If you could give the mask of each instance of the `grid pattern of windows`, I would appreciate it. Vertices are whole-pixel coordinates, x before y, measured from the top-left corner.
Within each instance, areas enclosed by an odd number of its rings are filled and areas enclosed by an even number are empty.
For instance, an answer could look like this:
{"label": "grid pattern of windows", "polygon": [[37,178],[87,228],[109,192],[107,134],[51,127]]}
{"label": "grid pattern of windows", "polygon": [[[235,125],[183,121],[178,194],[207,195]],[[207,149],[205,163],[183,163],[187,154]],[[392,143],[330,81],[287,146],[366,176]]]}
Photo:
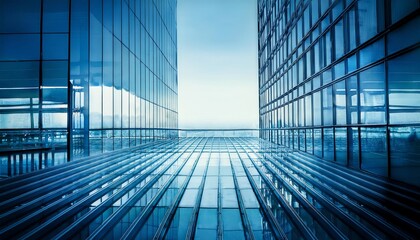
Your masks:
{"label": "grid pattern of windows", "polygon": [[260,126],[262,130],[261,137],[282,145],[351,167],[416,185],[420,185],[420,111],[420,72],[418,65],[420,58],[420,34],[416,34],[420,22],[419,11],[420,1],[354,0],[260,0],[258,4],[259,38],[259,80],[260,102]]}
{"label": "grid pattern of windows", "polygon": [[[1,174],[14,175],[76,158],[133,146],[152,140],[171,137],[178,126],[177,99],[177,68],[176,1],[170,0],[151,1],[146,0],[27,0],[5,1],[1,0],[0,6],[0,156]],[[20,167],[11,169],[10,164]]]}

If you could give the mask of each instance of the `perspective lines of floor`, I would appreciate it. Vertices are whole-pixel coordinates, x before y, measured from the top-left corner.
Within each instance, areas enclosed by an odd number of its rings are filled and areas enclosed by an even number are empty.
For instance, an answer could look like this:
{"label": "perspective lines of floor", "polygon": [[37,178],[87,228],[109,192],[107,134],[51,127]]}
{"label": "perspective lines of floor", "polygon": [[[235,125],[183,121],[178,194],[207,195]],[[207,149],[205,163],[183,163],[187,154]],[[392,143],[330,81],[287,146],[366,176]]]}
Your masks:
{"label": "perspective lines of floor", "polygon": [[392,239],[414,239],[420,235],[420,191],[346,168],[274,145],[257,138],[183,138],[175,140],[158,141],[133,148],[91,157],[0,181],[0,239],[191,239]]}

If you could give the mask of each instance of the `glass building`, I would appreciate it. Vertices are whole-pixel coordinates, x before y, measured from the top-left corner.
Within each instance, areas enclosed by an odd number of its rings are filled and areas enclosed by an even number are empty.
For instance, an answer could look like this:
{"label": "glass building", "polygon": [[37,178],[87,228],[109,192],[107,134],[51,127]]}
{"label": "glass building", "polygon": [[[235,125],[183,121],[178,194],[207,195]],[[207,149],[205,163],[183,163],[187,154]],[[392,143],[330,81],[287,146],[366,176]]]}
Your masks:
{"label": "glass building", "polygon": [[411,184],[420,186],[420,40],[418,28],[420,24],[419,6],[420,0],[321,0],[282,0],[258,0],[260,121],[261,137],[275,143],[287,146],[295,150],[297,154],[310,155],[352,168]]}
{"label": "glass building", "polygon": [[53,165],[73,159],[133,146],[152,140],[171,137],[174,133],[170,129],[178,128],[177,99],[177,62],[176,1],[170,0],[153,1],[145,0],[17,0],[11,1],[0,0],[0,143],[1,175],[14,175]]}

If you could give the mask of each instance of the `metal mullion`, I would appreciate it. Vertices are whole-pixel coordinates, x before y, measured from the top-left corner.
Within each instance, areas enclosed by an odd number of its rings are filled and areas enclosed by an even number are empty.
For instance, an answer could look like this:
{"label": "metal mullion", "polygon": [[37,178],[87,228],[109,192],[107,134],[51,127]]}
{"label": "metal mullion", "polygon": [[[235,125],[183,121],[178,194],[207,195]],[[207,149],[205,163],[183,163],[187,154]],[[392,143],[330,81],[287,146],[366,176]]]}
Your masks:
{"label": "metal mullion", "polygon": [[[117,150],[112,152],[106,153],[100,155],[89,157],[75,161],[65,164],[53,166],[42,170],[43,171],[37,171],[22,175],[11,178],[3,179],[5,180],[0,180],[0,193],[1,191],[0,197],[6,191],[10,189],[14,189],[18,187],[28,183],[32,183],[36,181],[39,183],[38,181],[56,173],[62,173],[71,170],[73,166],[85,165],[91,162],[95,161],[99,159],[104,159],[104,157],[114,157],[120,154],[127,154],[127,151],[130,150],[131,152],[135,151],[139,151],[143,149],[147,149],[151,143],[149,143],[144,146],[140,146],[134,149],[128,149]],[[162,141],[160,144],[161,146],[170,145]]]}
{"label": "metal mullion", "polygon": [[[112,205],[116,201],[138,184],[139,184],[145,179],[155,170],[160,166],[156,166],[142,174],[135,180],[128,185],[122,190],[115,193],[111,196],[105,201],[100,204],[96,208],[92,210],[87,214],[80,218],[62,232],[57,235],[57,239],[65,238],[69,238],[71,237],[91,221],[93,221],[95,217],[102,213],[103,208],[106,208]],[[161,161],[164,162],[176,153],[172,153],[172,154],[165,158]],[[118,186],[121,183],[127,179],[125,179],[121,182],[116,183],[112,185]],[[143,170],[144,169],[139,169],[139,171]],[[106,188],[110,188],[110,186]]]}
{"label": "metal mullion", "polygon": [[[400,192],[390,189],[391,186],[384,187],[384,186],[380,185],[387,182],[383,182],[375,181],[378,183],[374,183],[371,181],[376,179],[363,177],[363,173],[349,173],[348,169],[345,168],[341,169],[329,165],[325,162],[319,161],[316,162],[304,155],[300,155],[303,160],[304,161],[308,161],[309,164],[314,165],[314,164],[318,166],[323,164],[322,172],[327,170],[323,168],[328,168],[328,174],[332,173],[341,177],[345,176],[347,181],[353,182],[358,185],[372,192],[373,187],[375,192],[382,192],[386,191],[388,195],[389,193],[400,199],[398,203],[402,202],[406,203],[407,201],[411,202],[411,205],[417,206],[420,202],[416,197],[408,196]],[[399,190],[399,188],[395,187],[393,188]],[[369,184],[369,188],[365,186]],[[303,161],[301,159],[296,159],[298,160]],[[356,174],[359,176],[354,175]]]}
{"label": "metal mullion", "polygon": [[[20,208],[16,208],[12,210],[11,209],[12,214],[22,210],[22,208],[26,209],[26,211],[30,210],[30,209],[35,207],[38,205],[31,204],[27,204]],[[54,192],[53,192],[51,193],[50,193],[41,197],[42,202],[39,203],[41,204],[45,204],[46,198],[45,200],[46,197],[53,198],[55,198],[48,195],[54,195]],[[66,186],[64,186],[54,191],[59,193],[58,194],[57,196],[60,195],[64,194],[62,189],[69,191],[67,188],[66,190]],[[146,159],[140,159],[140,156],[137,161],[146,161],[152,158],[153,157],[146,157]],[[5,221],[6,221],[4,214],[3,214],[2,218],[2,222]],[[70,191],[75,188],[78,187],[73,184],[71,190],[70,188]],[[105,168],[108,168],[107,172],[112,172],[112,167],[111,170],[107,167]],[[84,179],[89,179],[90,181],[90,178],[92,177],[88,176]],[[128,159],[124,161],[130,161],[132,160]],[[131,164],[127,166],[134,165],[132,164]],[[39,198],[35,200],[38,200],[39,202]],[[124,170],[126,168],[125,166]],[[99,173],[98,176],[100,176]],[[80,181],[81,180],[77,181],[80,182]],[[80,193],[81,192],[77,193],[80,194]],[[54,183],[50,184],[51,185]]]}
{"label": "metal mullion", "polygon": [[328,188],[323,184],[317,181],[302,171],[307,171],[301,169],[286,161],[284,161],[274,158],[272,159],[266,158],[279,169],[281,168],[283,172],[292,178],[302,186],[306,185],[300,179],[290,174],[285,171],[285,167],[280,166],[278,162],[280,162],[288,168],[292,170],[296,173],[307,182],[311,184],[323,192],[320,194],[311,187],[305,187],[305,190],[309,191],[320,201],[328,204],[327,206],[341,219],[346,223],[350,223],[353,228],[364,234],[361,236],[369,235],[373,239],[379,237],[373,237],[372,232],[359,222],[349,217],[349,214],[343,213],[340,209],[335,206],[333,202],[321,194],[325,194],[329,196],[338,202],[357,214],[361,217],[365,217],[369,222],[377,227],[381,230],[384,230],[395,237],[399,237],[403,236],[406,240],[407,236],[403,233],[391,225],[385,222],[380,219],[375,215],[368,212],[359,205],[347,199]]}
{"label": "metal mullion", "polygon": [[[169,225],[171,222],[174,216],[185,191],[188,185],[191,178],[203,152],[208,140],[206,142],[200,151],[199,155],[191,169],[190,173],[188,174],[187,178],[181,187],[179,192],[175,198],[174,202],[173,203],[166,213],[160,224],[158,229],[155,234],[153,239],[164,239],[165,236],[168,230]],[[191,156],[194,151],[193,151],[190,156]]]}
{"label": "metal mullion", "polygon": [[[385,218],[394,220],[394,224],[398,222],[401,228],[403,225],[406,230],[415,231],[420,231],[420,227],[412,220],[395,211],[385,207],[381,203],[374,200],[361,194],[361,190],[362,186],[356,190],[350,189],[349,186],[354,186],[354,183],[342,177],[338,176],[333,176],[336,180],[337,177],[341,179],[343,182],[347,182],[347,185],[345,185],[336,181],[332,181],[329,177],[325,177],[325,175],[329,175],[328,171],[324,171],[324,175],[316,171],[318,178],[322,179],[332,185],[336,186],[340,192],[344,192],[348,196],[352,196],[354,200],[359,202],[366,206],[375,213]],[[313,164],[312,167],[307,167],[312,173],[313,169],[318,167]],[[363,192],[366,194],[366,192],[372,191],[368,189]],[[411,214],[416,211],[411,209]],[[298,160],[297,158],[293,158],[294,160]],[[399,202],[394,201],[395,204]],[[389,197],[387,200],[391,200]]]}
{"label": "metal mullion", "polygon": [[[269,165],[268,165],[266,161],[261,160],[262,163],[267,170],[280,182],[287,188],[287,190],[295,196],[304,207],[306,211],[310,213],[315,220],[328,232],[333,239],[347,239],[345,235],[328,219],[321,213],[311,204],[308,201],[305,197],[285,180]],[[324,201],[320,201],[321,205],[331,210],[330,206]],[[378,237],[368,232],[368,234],[373,240]],[[302,186],[307,192],[307,187],[304,185],[300,185]],[[312,196],[314,195],[312,191],[310,191]],[[337,214],[337,212],[334,213]]]}
{"label": "metal mullion", "polygon": [[193,209],[186,234],[185,239],[194,239],[199,211],[202,198],[204,190],[204,187],[207,176],[208,168],[212,152],[213,152],[213,148],[214,138],[210,138],[212,139],[210,151],[206,166],[204,171],[197,195],[196,201]]}
{"label": "metal mullion", "polygon": [[[191,171],[190,176],[189,174],[188,178],[181,188],[181,190],[178,194],[175,201],[174,202],[169,210],[168,210],[153,239],[164,239],[167,233],[169,225],[171,222],[175,214],[181,200],[190,180],[193,173],[193,171]],[[200,152],[199,158],[200,157],[201,157],[203,150],[204,152],[204,146],[203,148]],[[198,161],[193,165],[193,170],[194,170],[198,162]]]}
{"label": "metal mullion", "polygon": [[[253,166],[257,171],[263,180],[269,188],[285,211],[286,213],[290,218],[293,223],[300,231],[305,238],[310,239],[317,239],[317,238],[314,234],[303,221],[298,215],[294,209],[288,204],[286,199],[282,196],[278,190],[258,166],[242,145],[240,145],[245,152]],[[248,169],[247,168],[243,168],[246,169],[247,175],[250,174]],[[240,156],[241,161],[243,161],[241,157]]]}
{"label": "metal mullion", "polygon": [[[2,229],[2,234],[13,234],[6,231],[12,231],[17,227],[26,229],[28,226],[30,224],[37,221],[36,217],[47,217],[51,213],[76,200],[77,200],[77,197],[82,197],[94,190],[98,187],[106,183],[111,179],[105,177],[104,179],[100,179],[93,185],[89,185],[83,190],[73,194],[67,198],[63,198],[59,200],[54,202],[46,207],[41,209],[26,216],[19,221],[19,222],[7,227],[7,229]],[[76,203],[67,209],[63,209],[59,214],[54,216],[40,227],[38,227],[34,230],[30,231],[33,232],[40,228],[43,233],[54,226],[51,222],[60,218],[64,218],[62,216],[68,217],[67,215],[71,214],[75,211],[79,211],[81,207],[82,208],[88,203],[92,202],[101,197],[107,192],[109,188],[114,188],[128,179],[119,179],[119,180],[95,193],[96,194],[89,195]],[[127,170],[131,170],[133,164],[133,166],[137,165],[137,162],[132,162],[131,164],[122,168],[117,171],[123,173]],[[152,163],[146,163],[148,164],[135,171],[140,172],[146,168],[153,165],[153,161]],[[144,174],[140,178],[137,182],[139,182],[148,175]],[[62,191],[56,191],[59,195],[63,195]],[[45,204],[45,200],[41,200],[40,204]],[[140,158],[136,161],[143,161]],[[31,204],[32,209],[34,204]],[[149,161],[152,157],[148,159]]]}
{"label": "metal mullion", "polygon": [[[125,215],[129,210],[129,206],[133,204],[139,200],[144,194],[152,188],[152,187],[179,158],[183,154],[187,151],[187,149],[193,145],[196,140],[189,145],[183,152],[179,154],[179,156],[158,173],[138,191],[122,206],[115,212],[103,223],[89,236],[89,239],[102,239],[115,223]],[[168,158],[177,153],[175,152],[170,156]]]}
{"label": "metal mullion", "polygon": [[[182,165],[178,167],[178,168],[166,182],[164,186],[162,186],[153,198],[148,204],[136,218],[123,235],[120,239],[134,239],[141,228],[146,222],[148,218],[158,203],[173,181],[178,175],[185,165],[189,160],[204,138],[201,138],[199,142],[190,153]],[[182,187],[184,191],[189,180],[199,160],[199,156],[195,161],[191,171],[189,175],[188,182],[186,179]],[[200,156],[206,144],[208,140],[204,144],[203,148],[200,153]],[[178,200],[179,198],[178,204],[181,199],[180,194]],[[172,210],[175,211],[176,207]]]}
{"label": "metal mullion", "polygon": [[276,239],[287,239],[287,237],[280,226],[280,225],[277,220],[270,208],[264,200],[263,196],[257,185],[251,175],[247,167],[244,165],[242,157],[241,157],[237,148],[233,142],[229,139],[239,157],[241,165],[243,168],[250,183],[254,193],[257,198],[262,210],[268,221],[271,228],[273,234]]}
{"label": "metal mullion", "polygon": [[249,221],[249,219],[246,213],[246,209],[243,200],[242,195],[240,191],[239,184],[234,170],[232,161],[231,156],[231,152],[226,142],[226,139],[224,138],[225,143],[228,150],[229,160],[231,167],[232,175],[234,182],[235,190],[239,207],[240,215],[241,215],[242,223],[244,230],[245,239],[253,240],[255,239],[254,235],[252,231],[251,225]]}
{"label": "metal mullion", "polygon": [[[33,197],[32,194],[43,194],[48,192],[54,189],[63,188],[67,186],[67,181],[74,182],[79,182],[78,178],[82,177],[85,178],[90,177],[94,173],[100,168],[106,168],[110,167],[110,169],[116,168],[119,166],[113,166],[114,162],[118,163],[120,160],[128,158],[123,155],[122,156],[114,159],[110,161],[101,161],[100,165],[95,165],[95,163],[91,163],[91,164],[87,166],[83,165],[75,169],[71,169],[69,172],[52,176],[48,178],[34,183],[29,185],[39,185],[43,182],[49,182],[49,183],[39,188],[26,192],[23,188],[23,194],[20,194],[20,192],[17,192],[18,195],[5,201],[0,204],[0,209],[5,210],[23,202]],[[73,183],[70,187],[75,188],[78,186]],[[127,155],[131,157],[135,156],[135,153]],[[51,180],[56,181],[51,183]],[[71,188],[66,189],[71,191]],[[83,169],[77,169],[81,167]],[[21,188],[17,189],[21,191]],[[27,188],[29,186],[24,186]]]}

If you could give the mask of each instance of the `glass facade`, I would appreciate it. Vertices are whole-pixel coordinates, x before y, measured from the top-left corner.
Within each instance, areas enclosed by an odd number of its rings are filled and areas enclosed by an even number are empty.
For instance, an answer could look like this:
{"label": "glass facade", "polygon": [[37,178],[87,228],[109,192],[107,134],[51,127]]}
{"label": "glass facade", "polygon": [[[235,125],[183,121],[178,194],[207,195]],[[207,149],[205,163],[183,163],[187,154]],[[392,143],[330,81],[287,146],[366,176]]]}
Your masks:
{"label": "glass facade", "polygon": [[1,175],[15,175],[89,155],[135,146],[151,140],[171,137],[178,126],[177,101],[177,64],[176,1],[120,0],[18,0],[14,1],[0,1],[0,153]]}
{"label": "glass facade", "polygon": [[420,36],[417,29],[420,24],[420,1],[416,0],[401,1],[371,0],[259,0],[258,5],[259,37],[259,72],[260,118],[261,137],[275,143],[289,147],[339,164],[407,183],[420,186],[420,96],[420,70],[418,66],[420,59]]}

